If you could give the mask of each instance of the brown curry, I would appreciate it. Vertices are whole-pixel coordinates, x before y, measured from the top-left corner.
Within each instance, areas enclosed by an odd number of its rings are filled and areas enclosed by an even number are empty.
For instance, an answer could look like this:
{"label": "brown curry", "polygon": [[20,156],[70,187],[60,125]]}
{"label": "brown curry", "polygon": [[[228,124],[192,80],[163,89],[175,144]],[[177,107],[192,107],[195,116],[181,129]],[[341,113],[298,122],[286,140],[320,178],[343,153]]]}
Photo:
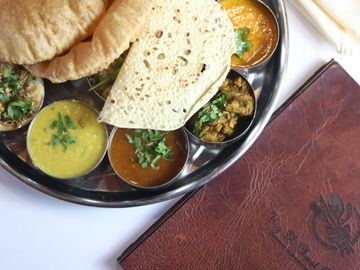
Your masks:
{"label": "brown curry", "polygon": [[[119,177],[130,184],[139,187],[144,187],[146,188],[159,186],[164,184],[176,177],[183,167],[186,161],[187,155],[187,148],[185,134],[180,130],[169,132],[164,132],[164,142],[169,150],[169,154],[165,156],[167,158],[160,158],[156,160],[156,164],[149,164],[154,162],[155,158],[149,163],[144,165],[144,161],[139,162],[138,148],[134,144],[129,142],[129,137],[135,139],[137,130],[123,129],[117,129],[112,140],[109,151],[109,157],[113,168]],[[152,140],[147,140],[141,139],[141,145],[143,146]]]}

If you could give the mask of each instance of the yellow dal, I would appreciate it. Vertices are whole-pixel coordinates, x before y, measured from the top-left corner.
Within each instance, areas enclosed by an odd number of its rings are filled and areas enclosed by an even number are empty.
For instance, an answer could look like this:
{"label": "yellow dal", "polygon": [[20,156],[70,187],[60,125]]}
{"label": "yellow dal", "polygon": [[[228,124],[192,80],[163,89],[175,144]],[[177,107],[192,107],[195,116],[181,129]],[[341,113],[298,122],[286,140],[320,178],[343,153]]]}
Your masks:
{"label": "yellow dal", "polygon": [[[97,122],[98,113],[88,106],[76,101],[58,101],[44,108],[36,117],[29,131],[27,145],[30,156],[35,166],[47,174],[54,177],[64,179],[74,178],[84,175],[97,165],[103,156],[104,152],[106,148],[107,138],[106,130],[103,124]],[[61,144],[54,146],[49,143],[54,133],[56,133],[57,129],[51,129],[50,125],[58,119],[59,111],[63,119],[67,114],[73,121],[77,129],[70,129],[70,135],[74,136],[78,139],[74,144],[70,144],[65,152]]]}

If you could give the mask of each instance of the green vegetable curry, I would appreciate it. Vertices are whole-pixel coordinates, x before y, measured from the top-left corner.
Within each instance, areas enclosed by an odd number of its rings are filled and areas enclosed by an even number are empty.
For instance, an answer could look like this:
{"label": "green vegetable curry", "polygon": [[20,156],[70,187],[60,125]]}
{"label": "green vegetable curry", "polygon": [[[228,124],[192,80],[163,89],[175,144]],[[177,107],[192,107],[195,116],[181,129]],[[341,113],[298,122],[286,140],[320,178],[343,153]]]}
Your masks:
{"label": "green vegetable curry", "polygon": [[238,123],[245,117],[252,116],[254,112],[255,102],[253,95],[251,95],[251,89],[246,80],[239,76],[235,79],[227,78],[221,87],[217,95],[208,103],[195,115],[190,123],[193,123],[192,131],[194,135],[205,141],[216,143],[224,141],[231,138],[236,134]]}

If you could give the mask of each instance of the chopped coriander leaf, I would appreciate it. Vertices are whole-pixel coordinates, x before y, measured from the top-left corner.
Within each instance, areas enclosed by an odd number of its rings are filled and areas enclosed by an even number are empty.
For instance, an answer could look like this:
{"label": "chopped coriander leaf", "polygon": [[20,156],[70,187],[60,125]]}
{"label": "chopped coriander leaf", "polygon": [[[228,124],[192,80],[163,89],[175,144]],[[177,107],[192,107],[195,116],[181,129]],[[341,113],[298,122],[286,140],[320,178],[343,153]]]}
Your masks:
{"label": "chopped coriander leaf", "polygon": [[73,122],[71,118],[67,115],[63,118],[65,118],[65,122],[67,127],[70,129],[76,129],[76,127]]}
{"label": "chopped coriander leaf", "polygon": [[77,139],[75,136],[72,136],[68,134],[67,134],[63,136],[61,144],[62,144],[65,150],[67,149],[68,145],[76,143]]}
{"label": "chopped coriander leaf", "polygon": [[160,140],[164,137],[164,133],[160,131],[152,130],[148,130],[149,139],[152,141],[156,141]]}
{"label": "chopped coriander leaf", "polygon": [[166,146],[166,133],[161,131],[149,130],[143,130],[135,129],[137,130],[132,130],[133,138],[129,133],[125,133],[125,136],[130,144],[133,144],[135,147],[135,152],[137,161],[142,168],[146,168],[150,167],[155,170],[159,170],[160,168],[157,163],[162,159],[171,160],[173,154],[170,147]]}
{"label": "chopped coriander leaf", "polygon": [[143,131],[140,129],[134,129],[133,132],[138,135],[141,134],[142,134]]}
{"label": "chopped coriander leaf", "polygon": [[142,139],[146,141],[150,140],[149,139],[149,133],[145,132],[141,134]]}
{"label": "chopped coriander leaf", "polygon": [[127,138],[129,143],[132,144],[134,144],[134,140],[133,139],[129,134],[125,133],[126,138]]}
{"label": "chopped coriander leaf", "polygon": [[28,115],[34,111],[34,107],[32,106],[32,102],[28,100],[17,100],[11,102],[7,104],[6,110],[2,115],[4,120],[7,121],[19,120],[24,118]]}
{"label": "chopped coriander leaf", "polygon": [[0,96],[0,102],[4,104],[10,101],[10,99],[8,95],[4,93],[1,93]]}
{"label": "chopped coriander leaf", "polygon": [[57,131],[53,134],[49,143],[50,144],[54,147],[55,147],[59,144],[63,146],[64,151],[68,150],[69,145],[76,143],[77,139],[76,137],[71,135],[69,132],[70,129],[76,129],[76,127],[73,121],[70,116],[66,115],[64,118],[65,120],[65,124],[63,118],[60,112],[58,114],[57,120],[53,121],[50,127],[52,129]]}
{"label": "chopped coriander leaf", "polygon": [[141,138],[137,137],[135,137],[134,140],[134,144],[136,148],[137,149],[141,149],[142,147],[142,143]]}
{"label": "chopped coriander leaf", "polygon": [[52,122],[52,124],[50,126],[51,129],[58,129],[59,134],[61,131],[61,133],[67,131],[63,122],[62,117],[60,113],[58,113],[58,119]]}
{"label": "chopped coriander leaf", "polygon": [[0,73],[0,106],[1,104],[0,120],[6,122],[12,122],[24,119],[30,114],[34,112],[35,109],[31,101],[24,96],[23,89],[24,85],[26,85],[26,80],[27,76],[22,73],[24,71],[18,71],[10,64],[5,65],[0,65],[1,70]]}
{"label": "chopped coriander leaf", "polygon": [[2,80],[1,85],[0,87],[4,89],[6,88],[10,88],[13,91],[16,98],[19,98],[21,90],[23,85],[19,77],[16,73],[12,65],[10,64],[8,64],[5,68],[3,72],[3,76]]}
{"label": "chopped coriander leaf", "polygon": [[222,109],[225,108],[229,97],[226,93],[218,93],[213,100],[206,104],[200,112],[199,112],[194,125],[194,129],[193,131],[196,136],[201,137],[201,131],[203,124],[217,120],[221,115],[222,113]]}
{"label": "chopped coriander leaf", "polygon": [[234,33],[236,46],[236,53],[241,59],[243,58],[243,54],[250,51],[252,47],[253,44],[252,43],[248,38],[250,31],[250,29],[246,27],[242,27],[244,28],[236,29]]}
{"label": "chopped coriander leaf", "polygon": [[213,100],[212,104],[218,107],[222,107],[221,108],[225,106],[226,102],[228,101],[229,95],[226,93],[219,93],[215,98],[215,100]]}
{"label": "chopped coriander leaf", "polygon": [[158,165],[157,166],[157,162],[163,157],[161,155],[157,155],[151,162],[151,166],[154,170],[158,170],[160,169]]}
{"label": "chopped coriander leaf", "polygon": [[3,74],[4,72],[4,77],[6,78],[12,76],[13,70],[13,66],[11,64],[7,64],[5,68]]}
{"label": "chopped coriander leaf", "polygon": [[148,167],[148,162],[143,162],[142,164],[141,162],[141,167],[145,169],[146,168]]}
{"label": "chopped coriander leaf", "polygon": [[154,150],[155,150],[156,154],[157,153],[162,157],[167,160],[171,158],[170,153],[171,155],[171,151],[170,149],[165,143],[165,138],[158,142],[158,143]]}

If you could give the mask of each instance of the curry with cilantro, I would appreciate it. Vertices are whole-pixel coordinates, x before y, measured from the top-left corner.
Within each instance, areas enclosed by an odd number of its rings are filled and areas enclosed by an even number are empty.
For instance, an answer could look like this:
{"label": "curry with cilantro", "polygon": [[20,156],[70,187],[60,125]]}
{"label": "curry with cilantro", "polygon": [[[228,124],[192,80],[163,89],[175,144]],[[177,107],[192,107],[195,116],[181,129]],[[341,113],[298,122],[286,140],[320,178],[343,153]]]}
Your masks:
{"label": "curry with cilantro", "polygon": [[219,143],[232,138],[238,133],[244,131],[247,127],[249,123],[248,119],[253,117],[255,106],[255,99],[252,94],[252,90],[248,82],[243,78],[241,76],[233,77],[233,73],[230,73],[228,77],[220,88],[216,96],[201,109],[190,121],[190,129],[194,135],[204,141],[215,143]]}
{"label": "curry with cilantro", "polygon": [[269,8],[261,2],[256,0],[222,0],[220,3],[225,7],[234,27],[234,35],[237,49],[235,54],[232,58],[232,67],[236,68],[247,67],[253,67],[266,61],[273,53],[276,49],[279,37],[277,20]]}
{"label": "curry with cilantro", "polygon": [[168,132],[148,130],[115,129],[109,149],[109,157],[113,168],[119,177],[130,184],[135,186],[144,188],[157,187],[166,183],[178,175],[184,166],[187,158],[187,141],[184,132],[180,130]]}
{"label": "curry with cilantro", "polygon": [[0,63],[0,131],[4,131],[13,130],[21,127],[30,121],[35,114],[40,108],[42,104],[44,96],[44,88],[42,80],[34,77],[26,70],[22,67],[9,64],[4,64]]}
{"label": "curry with cilantro", "polygon": [[107,134],[106,127],[102,124],[97,122],[98,113],[86,104],[76,101],[58,101],[44,108],[36,117],[33,121],[28,132],[27,145],[28,151],[32,161],[35,166],[45,173],[51,176],[62,179],[67,179],[79,177],[91,171],[102,159],[106,150],[107,140]]}

